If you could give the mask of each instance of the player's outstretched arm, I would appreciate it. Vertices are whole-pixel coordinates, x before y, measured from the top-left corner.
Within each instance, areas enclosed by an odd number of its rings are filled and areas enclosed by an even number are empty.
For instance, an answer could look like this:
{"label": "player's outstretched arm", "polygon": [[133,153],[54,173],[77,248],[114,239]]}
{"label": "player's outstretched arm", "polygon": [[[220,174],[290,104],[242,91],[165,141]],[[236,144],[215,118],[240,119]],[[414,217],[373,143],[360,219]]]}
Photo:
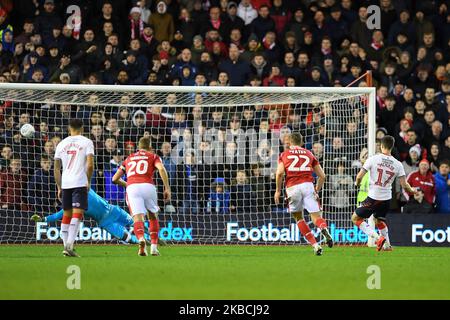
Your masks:
{"label": "player's outstretched arm", "polygon": [[42,221],[50,223],[53,222],[61,220],[63,216],[63,210],[60,210],[59,212],[52,214],[46,217],[42,217],[37,214],[35,214],[30,218],[35,222],[42,222]]}
{"label": "player's outstretched arm", "polygon": [[412,194],[413,194],[417,193],[417,189],[412,187],[411,186],[407,181],[405,176],[401,176],[403,177],[399,177],[399,182],[403,189]]}
{"label": "player's outstretched arm", "polygon": [[44,218],[44,221],[47,222],[53,222],[61,220],[63,216],[63,210],[60,210],[59,212],[52,214]]}
{"label": "player's outstretched arm", "polygon": [[171,199],[171,192],[169,182],[168,174],[164,166],[161,162],[159,162],[155,164],[155,167],[158,169],[159,173],[164,185],[164,200],[166,201],[170,201]]}
{"label": "player's outstretched arm", "polygon": [[314,171],[318,178],[317,181],[315,189],[316,193],[318,193],[322,188],[325,182],[326,178],[325,172],[324,171],[320,164],[319,164],[314,167]]}
{"label": "player's outstretched arm", "polygon": [[119,168],[112,178],[112,182],[117,185],[122,186],[120,187],[126,188],[127,185],[125,181],[121,178],[125,173],[121,168]]}
{"label": "player's outstretched arm", "polygon": [[282,187],[283,178],[285,173],[285,168],[283,163],[281,162],[279,162],[277,168],[276,175],[275,173],[276,179],[276,190],[274,196],[274,200],[276,205],[278,205],[280,204],[280,200]]}
{"label": "player's outstretched arm", "polygon": [[355,182],[355,184],[358,188],[360,186],[361,182],[365,175],[367,171],[363,168],[362,167],[357,175]]}

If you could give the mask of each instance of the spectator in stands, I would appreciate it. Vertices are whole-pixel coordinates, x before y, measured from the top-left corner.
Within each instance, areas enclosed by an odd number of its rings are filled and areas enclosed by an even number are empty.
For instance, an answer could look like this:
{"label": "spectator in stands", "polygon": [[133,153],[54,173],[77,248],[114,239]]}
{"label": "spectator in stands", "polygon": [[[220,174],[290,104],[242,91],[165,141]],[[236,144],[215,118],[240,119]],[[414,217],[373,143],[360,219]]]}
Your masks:
{"label": "spectator in stands", "polygon": [[182,73],[184,67],[189,67],[190,70],[193,77],[197,72],[197,67],[192,61],[192,56],[191,51],[187,48],[186,48],[181,52],[180,59],[177,63],[175,63],[171,71],[171,75],[174,77],[179,77],[180,79],[183,75],[183,71]]}
{"label": "spectator in stands", "polygon": [[250,65],[246,62],[239,58],[240,53],[238,48],[234,45],[229,48],[229,59],[222,61],[219,65],[219,70],[222,72],[226,72],[229,76],[231,86],[242,86],[246,84],[249,78],[251,72]]}
{"label": "spectator in stands", "polygon": [[421,159],[421,149],[420,145],[417,144],[415,145],[409,149],[409,156],[402,162],[405,172],[406,176],[408,176],[413,172],[417,171],[419,169],[418,165]]}
{"label": "spectator in stands", "polygon": [[244,21],[245,25],[246,26],[250,25],[253,20],[258,17],[258,13],[252,5],[250,0],[241,0],[239,4],[237,12],[237,15]]}
{"label": "spectator in stands", "polygon": [[400,115],[396,107],[396,102],[394,97],[393,96],[389,96],[384,99],[385,106],[386,107],[381,110],[380,115],[379,122],[379,126],[386,128],[387,131],[389,135],[395,136],[395,125],[399,122],[400,118]]}
{"label": "spectator in stands", "polygon": [[254,111],[252,107],[250,106],[246,106],[243,111],[242,113],[242,117],[241,126],[244,131],[254,129],[255,127]]}
{"label": "spectator in stands", "polygon": [[261,43],[264,49],[263,50],[264,54],[266,58],[269,63],[274,63],[279,61],[281,56],[281,49],[279,45],[277,44],[276,39],[276,33],[272,31],[268,31],[263,38],[262,37]]}
{"label": "spectator in stands", "polygon": [[429,153],[427,159],[429,161],[430,165],[430,170],[434,173],[438,172],[439,170],[439,166],[442,160],[444,160],[444,159],[441,154],[441,145],[437,142],[433,142],[430,147],[429,149]]}
{"label": "spectator in stands", "polygon": [[263,53],[255,53],[251,62],[251,66],[250,67],[253,75],[254,75],[262,79],[264,79],[269,76],[271,72],[271,68],[269,63],[267,62]]}
{"label": "spectator in stands", "polygon": [[448,132],[447,137],[445,140],[445,144],[443,148],[442,155],[444,159],[450,159],[450,132],[449,134]]}
{"label": "spectator in stands", "polygon": [[285,86],[286,79],[281,73],[280,68],[278,64],[273,64],[271,68],[271,72],[268,76],[264,78],[263,82],[263,86],[277,86],[281,87]]}
{"label": "spectator in stands", "polygon": [[310,79],[305,80],[302,84],[302,86],[322,87],[328,85],[326,81],[322,76],[322,70],[320,67],[314,66],[311,70],[311,74]]}
{"label": "spectator in stands", "polygon": [[52,160],[54,159],[55,151],[56,150],[54,144],[51,142],[53,141],[46,141],[44,145],[42,154],[43,156]]}
{"label": "spectator in stands", "polygon": [[418,143],[418,139],[416,131],[413,129],[408,129],[406,133],[406,135],[404,143],[398,145],[398,153],[399,151],[401,160],[404,160],[408,156],[409,150],[412,146],[414,146]]}
{"label": "spectator in stands", "polygon": [[423,191],[421,188],[417,188],[419,192],[414,194],[414,197],[411,197],[403,208],[403,213],[414,214],[424,214],[433,213],[433,209],[432,205],[425,200]]}
{"label": "spectator in stands", "polygon": [[125,193],[121,187],[112,183],[112,178],[116,171],[118,167],[123,163],[124,157],[122,150],[117,148],[111,153],[112,157],[108,163],[104,163],[103,169],[104,185],[104,191],[101,185],[100,188],[97,185],[97,193],[103,190],[105,198],[108,202],[113,203],[117,205],[125,205]]}
{"label": "spectator in stands", "polygon": [[312,147],[312,152],[319,162],[321,162],[323,158],[324,152],[324,148],[323,144],[319,142],[315,142]]}
{"label": "spectator in stands", "polygon": [[273,20],[270,16],[270,10],[268,6],[267,5],[263,5],[259,7],[258,12],[258,17],[254,19],[250,25],[250,29],[251,33],[253,33],[260,39],[264,38],[267,32],[276,30],[275,22]]}
{"label": "spectator in stands", "polygon": [[26,203],[23,198],[23,192],[25,188],[26,179],[26,175],[22,169],[22,165],[21,160],[17,158],[10,159],[10,161],[8,169],[0,173],[0,196],[1,208],[4,209],[21,210],[26,211],[27,209]]}
{"label": "spectator in stands", "polygon": [[236,37],[238,34],[241,35],[241,30],[244,30],[245,25],[245,21],[238,15],[237,6],[236,2],[232,1],[228,3],[227,8],[227,12],[224,16],[224,22],[228,25],[229,31],[229,39],[230,43],[234,43],[235,44],[239,47],[238,40]]}
{"label": "spectator in stands", "polygon": [[[430,170],[430,166],[428,160],[422,159],[419,164],[419,170],[411,173],[407,178],[408,183],[413,187],[420,187],[424,193],[425,200],[430,204],[434,204],[435,194],[435,181],[433,175]],[[408,193],[404,192],[406,199],[410,199],[410,195]]]}
{"label": "spectator in stands", "polygon": [[342,15],[341,8],[337,5],[333,5],[330,10],[330,16],[327,21],[327,24],[329,28],[329,35],[333,43],[334,47],[341,43],[345,36],[347,36],[349,32],[349,27],[348,23]]}
{"label": "spectator in stands", "polygon": [[347,170],[343,162],[339,162],[336,167],[335,173],[330,178],[330,190],[331,192],[329,200],[331,207],[335,208],[334,212],[338,211],[341,212],[346,212],[351,205],[350,199],[352,199],[354,184],[352,177],[346,172]]}
{"label": "spectator in stands", "polygon": [[9,145],[4,145],[2,148],[1,152],[0,163],[0,172],[7,170],[8,166],[9,167],[11,159],[13,158],[13,151],[11,146]]}
{"label": "spectator in stands", "polygon": [[143,136],[146,129],[146,123],[145,114],[142,110],[138,110],[133,114],[132,119],[133,126],[132,126],[128,128],[124,129],[124,137],[125,141],[131,141],[135,143],[136,143],[139,138]]}
{"label": "spectator in stands", "polygon": [[30,209],[36,212],[54,212],[57,206],[57,197],[55,180],[51,171],[52,163],[52,159],[42,155],[40,161],[40,169],[36,170],[28,182],[28,204],[30,205]]}
{"label": "spectator in stands", "polygon": [[230,209],[232,213],[242,213],[247,212],[249,208],[253,208],[255,200],[252,196],[252,191],[253,193],[252,187],[249,183],[249,178],[248,180],[247,174],[245,170],[238,170],[232,184],[231,189],[231,202]]}
{"label": "spectator in stands", "polygon": [[156,7],[156,12],[152,13],[148,21],[148,24],[152,25],[154,29],[154,35],[157,41],[161,41],[166,40],[172,41],[175,31],[175,27],[173,17],[167,10],[167,4],[163,1],[158,1]]}
{"label": "spectator in stands", "polygon": [[446,134],[446,133],[443,129],[443,124],[438,120],[434,120],[431,125],[431,134],[430,134],[425,138],[423,142],[426,147],[431,147],[431,146],[433,142],[437,142],[438,144],[442,144],[445,138]]}
{"label": "spectator in stands", "polygon": [[99,124],[94,124],[96,125],[92,125],[90,130],[90,134],[89,138],[93,141],[94,146],[96,150],[100,150],[102,149],[104,145],[103,136],[103,127]]}
{"label": "spectator in stands", "polygon": [[64,73],[68,74],[70,78],[70,82],[73,84],[80,83],[80,82],[82,78],[82,72],[79,66],[75,64],[73,64],[71,60],[71,56],[69,54],[63,53],[61,57],[59,66],[57,70],[50,76],[50,82],[57,82],[62,73]]}
{"label": "spectator in stands", "polygon": [[204,189],[206,185],[205,181],[210,180],[205,176],[210,172],[206,172],[201,165],[197,165],[197,161],[194,149],[192,149],[186,151],[183,164],[178,164],[177,167],[175,177],[176,181],[176,188],[177,200],[180,202],[179,207],[184,214],[198,214],[203,200],[204,200]]}
{"label": "spectator in stands", "polygon": [[55,5],[54,0],[44,0],[43,10],[39,14],[36,19],[34,24],[35,26],[35,31],[40,34],[41,34],[43,38],[50,37],[53,29],[56,25],[57,26],[63,25],[61,19],[55,9]]}
{"label": "spectator in stands", "polygon": [[207,206],[207,212],[211,213],[216,213],[225,214],[230,213],[230,200],[231,196],[229,191],[228,191],[226,183],[224,178],[216,178],[211,186],[211,190],[208,201]]}
{"label": "spectator in stands", "polygon": [[175,163],[171,157],[172,148],[170,143],[168,142],[163,142],[161,146],[160,155],[161,153],[161,159],[165,167],[169,177],[169,181],[171,182],[171,185],[175,185],[176,164]]}
{"label": "spectator in stands", "polygon": [[356,160],[352,161],[351,167],[354,168],[359,169],[357,170],[361,169],[368,157],[368,150],[367,148],[363,148],[360,153],[359,156],[358,160]]}
{"label": "spectator in stands", "polygon": [[368,15],[366,6],[361,6],[358,11],[358,20],[354,21],[351,27],[351,35],[352,39],[362,46],[366,48],[370,45],[369,41],[371,37],[371,32],[368,27],[367,25],[367,21]]}
{"label": "spectator in stands", "polygon": [[217,109],[212,111],[210,120],[208,120],[206,126],[209,128],[218,128],[216,129],[226,128],[227,126],[227,122],[224,118],[223,115],[223,111],[219,108]]}
{"label": "spectator in stands", "polygon": [[450,213],[450,174],[449,176],[450,168],[450,164],[449,159],[443,159],[440,163],[439,167],[439,171],[434,174],[434,177],[436,185],[436,212],[441,213]]}
{"label": "spectator in stands", "polygon": [[[417,144],[409,149],[409,155],[402,163],[404,169],[407,178],[410,174],[419,170],[419,163],[421,159],[421,148],[419,144]],[[395,183],[396,199],[402,204],[406,203],[407,199],[404,193],[401,188],[398,178]]]}
{"label": "spectator in stands", "polygon": [[109,169],[109,166],[112,159],[117,155],[118,145],[116,138],[113,136],[107,136],[105,140],[104,141],[104,148],[98,150],[98,154],[96,158],[97,162],[97,167],[99,175],[103,175],[103,171]]}

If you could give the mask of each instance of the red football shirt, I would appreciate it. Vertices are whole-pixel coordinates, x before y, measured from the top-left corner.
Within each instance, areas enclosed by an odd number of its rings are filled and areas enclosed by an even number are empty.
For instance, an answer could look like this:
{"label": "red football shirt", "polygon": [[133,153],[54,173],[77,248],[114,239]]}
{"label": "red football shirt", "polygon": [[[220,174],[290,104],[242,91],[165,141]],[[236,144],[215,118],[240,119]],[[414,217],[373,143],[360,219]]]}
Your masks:
{"label": "red football shirt", "polygon": [[[409,174],[407,178],[407,182],[414,188],[420,187],[424,194],[424,198],[428,203],[433,204],[435,199],[435,180],[433,174],[429,170],[424,177],[418,170]],[[411,197],[413,195],[407,194]]]}
{"label": "red football shirt", "polygon": [[127,177],[127,185],[139,183],[147,183],[154,184],[153,175],[155,170],[155,166],[157,163],[161,163],[160,157],[154,153],[142,150],[132,154],[124,161],[120,167],[126,173]]}
{"label": "red football shirt", "polygon": [[319,164],[319,163],[315,156],[308,150],[300,147],[290,147],[290,149],[285,151],[280,155],[279,159],[279,163],[283,163],[285,168],[286,178],[286,188],[296,185],[308,182],[314,182],[314,178],[313,175],[314,171],[314,167]]}

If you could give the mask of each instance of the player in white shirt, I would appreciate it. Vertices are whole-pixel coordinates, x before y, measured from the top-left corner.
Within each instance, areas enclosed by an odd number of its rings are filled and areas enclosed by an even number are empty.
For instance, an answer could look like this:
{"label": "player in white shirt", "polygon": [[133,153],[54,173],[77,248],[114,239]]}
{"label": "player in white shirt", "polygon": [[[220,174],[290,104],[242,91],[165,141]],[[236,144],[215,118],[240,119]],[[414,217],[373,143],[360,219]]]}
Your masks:
{"label": "player in white shirt", "polygon": [[[360,207],[357,208],[352,216],[352,222],[370,237],[375,239],[377,246],[377,251],[381,251],[386,243],[387,250],[391,250],[386,222],[386,214],[389,209],[390,203],[392,196],[392,186],[397,176],[402,187],[409,192],[414,193],[417,191],[410,186],[406,179],[403,165],[390,154],[395,144],[395,139],[391,136],[385,136],[381,142],[381,149],[382,153],[373,156],[367,159],[356,178],[356,186],[359,186],[366,172],[369,172],[369,189],[367,199],[362,202]],[[381,233],[379,234],[364,220],[370,217],[373,213],[376,225]]]}
{"label": "player in white shirt", "polygon": [[82,135],[83,131],[83,124],[81,120],[77,119],[70,120],[69,128],[70,136],[61,141],[58,145],[55,152],[54,173],[55,179],[58,189],[58,198],[62,200],[62,204],[64,213],[61,225],[61,238],[63,239],[64,247],[63,253],[65,256],[78,257],[74,250],[74,244],[81,220],[83,219],[84,212],[88,209],[88,192],[90,188],[90,183],[94,168],[94,146],[92,141]]}

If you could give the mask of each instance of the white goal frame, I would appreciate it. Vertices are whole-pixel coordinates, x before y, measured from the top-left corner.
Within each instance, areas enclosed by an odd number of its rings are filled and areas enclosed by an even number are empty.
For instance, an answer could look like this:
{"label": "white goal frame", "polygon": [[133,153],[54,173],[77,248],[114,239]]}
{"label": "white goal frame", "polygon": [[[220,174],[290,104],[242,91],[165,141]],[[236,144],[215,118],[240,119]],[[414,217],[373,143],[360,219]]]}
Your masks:
{"label": "white goal frame", "polygon": [[[317,95],[323,96],[328,95],[331,97],[329,101],[337,100],[337,96],[347,97],[364,95],[368,97],[367,104],[367,113],[368,117],[367,130],[367,144],[369,156],[375,155],[376,149],[376,89],[373,87],[231,87],[207,86],[203,87],[195,86],[134,86],[98,85],[80,85],[76,84],[70,85],[52,84],[2,83],[0,87],[3,96],[8,96],[8,92],[12,92],[19,90],[24,93],[31,91],[40,91],[45,93],[50,92],[54,93],[63,92],[95,93],[97,92],[129,94],[160,93],[175,94],[254,94],[273,95],[274,99],[292,94],[300,94],[313,97]],[[27,100],[26,94],[23,96],[17,97],[17,101],[35,103],[40,102],[35,100]],[[66,102],[73,105],[81,105],[85,103],[68,101]],[[243,101],[241,105],[253,105],[252,101]],[[129,106],[118,103],[111,104],[116,107]],[[327,102],[327,100],[321,99],[316,102]],[[284,100],[279,102],[281,104],[290,102]],[[273,100],[269,103],[274,104],[278,103]],[[108,105],[108,102],[102,102],[103,105]],[[155,105],[155,103],[148,103],[148,105]],[[8,101],[6,97],[3,101]],[[159,104],[163,106],[164,102]],[[59,102],[55,104],[63,104]]]}

